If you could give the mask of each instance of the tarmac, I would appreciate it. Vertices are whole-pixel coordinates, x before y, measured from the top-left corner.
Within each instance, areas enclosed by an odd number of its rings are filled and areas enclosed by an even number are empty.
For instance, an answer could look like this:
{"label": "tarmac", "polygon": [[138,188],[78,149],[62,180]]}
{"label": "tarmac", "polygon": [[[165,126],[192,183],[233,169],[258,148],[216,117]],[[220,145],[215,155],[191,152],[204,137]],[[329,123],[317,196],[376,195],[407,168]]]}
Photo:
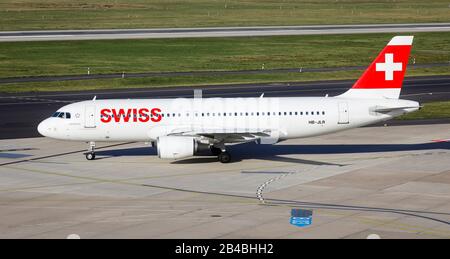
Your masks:
{"label": "tarmac", "polygon": [[[450,142],[432,141],[449,138],[450,124],[436,124],[387,127],[366,127],[313,138],[290,140],[274,145],[243,144],[229,147],[233,160],[230,164],[220,164],[215,157],[205,154],[191,158],[174,161],[157,159],[154,149],[143,143],[100,143],[96,161],[87,161],[82,154],[87,147],[86,143],[58,141],[46,138],[8,139],[0,140],[0,238],[66,238],[70,235],[83,238],[235,238],[366,238],[373,233],[383,238],[450,238]],[[313,210],[312,225],[300,227],[289,224],[292,208]]]}
{"label": "tarmac", "polygon": [[427,32],[446,32],[450,31],[450,23],[410,23],[406,24],[366,24],[344,25],[316,25],[294,26],[265,26],[243,27],[217,27],[195,28],[169,28],[147,29],[125,29],[61,30],[33,31],[0,31],[0,42],[35,41],[76,40],[94,40],[117,39],[136,39],[159,38],[178,38],[209,37],[238,37],[261,36],[303,35],[355,34],[366,33],[404,33]]}

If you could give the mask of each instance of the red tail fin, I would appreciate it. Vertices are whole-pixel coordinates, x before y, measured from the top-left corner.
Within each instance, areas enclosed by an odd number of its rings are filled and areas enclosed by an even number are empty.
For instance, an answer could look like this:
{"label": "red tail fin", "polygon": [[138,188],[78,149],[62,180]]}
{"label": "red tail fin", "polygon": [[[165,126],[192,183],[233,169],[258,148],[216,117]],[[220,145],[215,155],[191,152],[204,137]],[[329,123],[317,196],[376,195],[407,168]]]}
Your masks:
{"label": "red tail fin", "polygon": [[408,61],[413,39],[413,36],[395,36],[391,40],[375,59],[349,91],[340,96],[344,97],[375,98],[385,97],[386,98],[398,98],[399,96],[407,66]]}

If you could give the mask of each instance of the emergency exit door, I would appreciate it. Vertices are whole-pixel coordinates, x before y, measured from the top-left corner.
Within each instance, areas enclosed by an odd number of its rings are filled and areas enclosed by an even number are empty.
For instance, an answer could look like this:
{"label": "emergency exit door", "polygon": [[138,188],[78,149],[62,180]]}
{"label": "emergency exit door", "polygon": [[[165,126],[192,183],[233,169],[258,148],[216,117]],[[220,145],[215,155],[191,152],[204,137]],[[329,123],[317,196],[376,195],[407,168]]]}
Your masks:
{"label": "emergency exit door", "polygon": [[85,108],[85,114],[84,119],[85,117],[85,123],[84,127],[87,128],[94,128],[96,127],[95,116],[96,107],[93,105],[86,105]]}
{"label": "emergency exit door", "polygon": [[338,124],[348,124],[349,122],[349,115],[348,106],[347,102],[339,102],[338,105],[339,114],[338,117]]}

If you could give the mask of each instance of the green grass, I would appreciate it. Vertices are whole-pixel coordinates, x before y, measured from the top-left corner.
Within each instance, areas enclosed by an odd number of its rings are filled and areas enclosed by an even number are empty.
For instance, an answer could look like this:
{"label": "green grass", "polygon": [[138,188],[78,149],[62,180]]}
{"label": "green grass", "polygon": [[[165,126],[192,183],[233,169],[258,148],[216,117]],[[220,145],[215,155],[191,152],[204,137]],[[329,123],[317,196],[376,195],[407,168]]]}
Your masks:
{"label": "green grass", "polygon": [[0,0],[0,30],[72,29],[111,28],[185,27],[220,26],[288,25],[317,24],[391,23],[428,22],[450,22],[450,10],[448,0],[385,0],[381,1],[361,0],[322,0],[310,1],[288,0],[281,1],[269,0],[247,0],[243,1],[217,0],[95,0],[89,1],[73,0]]}
{"label": "green grass", "polygon": [[[175,39],[122,40],[88,41],[0,43],[0,77],[86,74],[88,66],[92,74],[109,73],[126,73],[160,71],[187,71],[260,69],[263,63],[266,69],[276,68],[313,67],[367,66],[391,38],[393,34],[367,34],[359,35],[299,36],[227,38]],[[0,84],[0,92],[18,92],[96,89],[191,85],[202,85],[230,83],[302,81],[358,78],[361,71],[342,71],[330,73],[291,73],[248,75],[165,77],[106,80],[92,80],[34,83]],[[441,63],[450,61],[450,33],[416,33],[411,56],[416,59],[416,63]],[[408,70],[407,75],[441,75],[450,74],[450,67],[432,67],[434,68],[412,69]]]}
{"label": "green grass", "polygon": [[[222,70],[260,69],[263,63],[266,69],[277,68],[310,67],[333,67],[363,65],[368,65],[394,34],[366,34],[362,35],[294,36],[215,38],[161,39],[129,40],[30,42],[0,43],[0,77],[50,75],[86,74],[89,67],[92,74],[131,72]],[[440,33],[416,33],[411,56],[416,58],[416,63],[435,63],[448,62],[450,58],[450,32]]]}
{"label": "green grass", "polygon": [[[186,86],[199,86],[206,87],[210,85],[227,84],[253,83],[290,82],[298,82],[324,80],[355,79],[361,75],[363,71],[341,71],[337,72],[291,73],[269,74],[257,74],[235,75],[213,76],[187,76],[165,77],[130,78],[120,79],[108,79],[86,80],[73,81],[51,82],[16,83],[0,85],[0,93],[36,92],[45,91],[78,91],[89,90],[112,89],[138,88],[161,87]],[[438,68],[416,69],[412,69],[407,72],[407,75],[412,76],[435,75],[449,75],[448,67],[436,67]]]}
{"label": "green grass", "polygon": [[414,120],[429,119],[450,118],[450,101],[445,101],[443,102],[437,102],[425,103],[423,108],[418,111],[408,114],[402,116],[397,119],[406,120]]}

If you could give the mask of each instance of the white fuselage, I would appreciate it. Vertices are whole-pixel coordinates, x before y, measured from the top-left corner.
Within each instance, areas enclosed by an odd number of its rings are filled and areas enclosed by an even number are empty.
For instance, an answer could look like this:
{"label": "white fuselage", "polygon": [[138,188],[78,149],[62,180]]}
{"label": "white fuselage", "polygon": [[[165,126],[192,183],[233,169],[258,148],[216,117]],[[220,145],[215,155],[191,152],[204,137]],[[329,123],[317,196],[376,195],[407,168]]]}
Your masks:
{"label": "white fuselage", "polygon": [[[173,134],[186,134],[204,132],[211,134],[216,133],[270,132],[270,137],[280,140],[292,138],[299,138],[330,133],[383,121],[405,113],[417,110],[419,106],[418,102],[404,100],[379,98],[375,99],[358,99],[334,97],[287,97],[273,98],[264,97],[260,98],[232,98],[170,99],[94,100],[75,103],[62,107],[58,112],[70,113],[70,118],[51,117],[45,120],[39,125],[38,130],[42,135],[58,139],[80,141],[154,141],[160,136],[165,136]],[[379,108],[394,108],[396,107],[409,107],[405,109],[393,110],[389,112],[375,112]],[[151,110],[156,108],[155,116],[151,116]],[[140,115],[140,109],[147,109]],[[124,113],[119,113],[122,108]]]}

